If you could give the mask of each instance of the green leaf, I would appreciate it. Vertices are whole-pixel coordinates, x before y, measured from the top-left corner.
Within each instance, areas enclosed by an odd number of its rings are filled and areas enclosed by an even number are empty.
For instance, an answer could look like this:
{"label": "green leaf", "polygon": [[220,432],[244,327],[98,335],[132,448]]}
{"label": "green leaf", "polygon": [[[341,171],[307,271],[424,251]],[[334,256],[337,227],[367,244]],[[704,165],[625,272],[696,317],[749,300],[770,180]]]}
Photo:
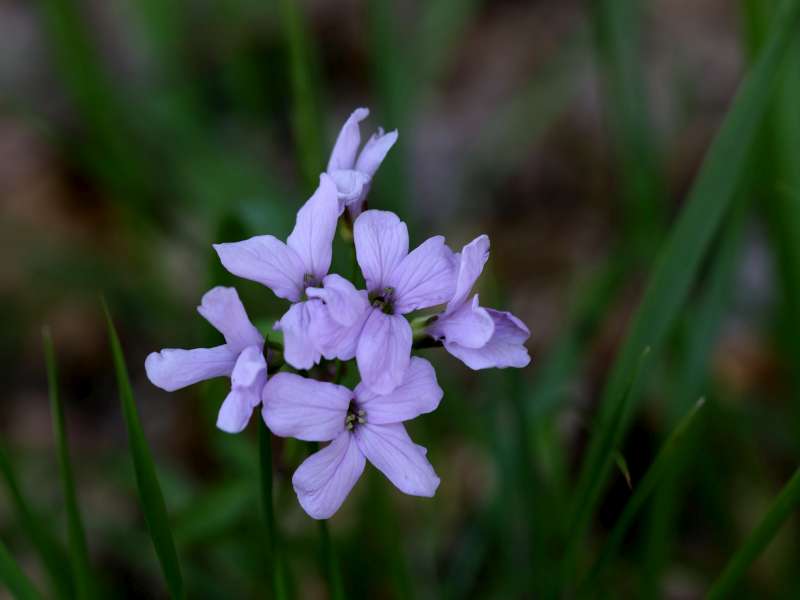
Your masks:
{"label": "green leaf", "polygon": [[772,540],[786,520],[795,513],[800,506],[800,468],[798,468],[790,480],[780,493],[760,523],[728,563],[722,573],[712,586],[706,600],[714,600],[732,597],[734,588],[752,562],[756,559]]}
{"label": "green leaf", "polygon": [[699,410],[704,405],[705,401],[702,397],[679,423],[664,443],[653,462],[638,485],[614,527],[593,567],[581,586],[582,591],[592,590],[603,570],[617,554],[625,535],[639,512],[665,474],[669,472],[681,442],[692,424]]}
{"label": "green leaf", "polygon": [[54,594],[59,597],[71,597],[73,593],[73,583],[66,553],[61,545],[47,526],[47,520],[37,513],[23,493],[10,459],[4,447],[0,443],[0,470],[19,523],[31,541],[49,577]]}
{"label": "green leaf", "polygon": [[170,592],[173,598],[184,598],[184,588],[179,561],[176,552],[166,507],[153,460],[141,425],[128,375],[122,348],[107,305],[102,301],[107,323],[110,343],[124,419],[127,430],[130,448],[142,510],[165,578]]}
{"label": "green leaf", "polygon": [[570,512],[571,535],[568,543],[574,546],[582,544],[585,529],[602,493],[604,483],[613,464],[613,438],[624,434],[639,395],[638,388],[627,392],[641,349],[646,346],[659,347],[687,298],[712,239],[729,207],[746,164],[747,154],[756,137],[761,122],[769,106],[773,88],[780,73],[779,68],[800,22],[800,1],[786,0],[775,20],[768,42],[757,63],[744,81],[730,110],[705,159],[684,207],[663,248],[625,342],[616,360],[603,394],[599,417],[599,425],[593,433],[586,458],[583,462]]}
{"label": "green leaf", "polygon": [[48,328],[44,328],[42,332],[44,351],[54,432],[68,523],[69,552],[78,598],[88,598],[92,596],[89,554],[78,503],[69,447],[66,421],[63,403],[59,391],[57,364],[51,335]]}
{"label": "green leaf", "polygon": [[19,567],[14,559],[10,554],[4,543],[0,539],[0,580],[6,584],[13,597],[19,600],[35,600],[41,598],[40,594],[36,590],[31,582],[25,574]]}

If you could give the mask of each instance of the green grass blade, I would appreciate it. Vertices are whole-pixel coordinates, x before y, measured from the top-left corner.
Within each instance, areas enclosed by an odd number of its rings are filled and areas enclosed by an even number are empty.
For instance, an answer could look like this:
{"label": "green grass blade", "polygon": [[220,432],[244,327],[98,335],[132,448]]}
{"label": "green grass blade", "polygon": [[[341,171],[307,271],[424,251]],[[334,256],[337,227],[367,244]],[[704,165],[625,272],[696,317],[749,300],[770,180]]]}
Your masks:
{"label": "green grass blade", "polygon": [[597,427],[593,433],[577,484],[570,519],[572,534],[568,542],[574,545],[582,544],[586,525],[600,498],[605,480],[613,463],[611,438],[618,435],[618,428],[624,433],[639,395],[637,389],[627,395],[625,389],[636,367],[637,358],[642,348],[649,346],[658,349],[686,300],[713,237],[730,205],[746,163],[747,155],[770,103],[773,88],[780,73],[779,68],[800,22],[800,1],[787,0],[775,21],[767,43],[757,63],[745,79],[721,128],[709,150],[684,207],[663,248],[640,305],[633,319],[628,336],[616,360],[603,395]]}
{"label": "green grass blade", "polygon": [[[718,249],[712,259],[708,283],[696,303],[696,310],[692,311],[685,323],[686,338],[684,352],[674,378],[675,382],[668,395],[676,400],[666,407],[667,428],[672,427],[689,408],[689,399],[700,395],[708,377],[708,362],[731,303],[732,293],[741,254],[750,202],[747,190],[751,189],[749,180],[736,202],[730,218],[724,228]],[[666,475],[652,504],[648,521],[641,568],[642,584],[641,597],[652,597],[658,588],[660,574],[666,561],[676,531],[675,522],[681,501],[680,488],[684,469],[689,458],[684,451],[674,462],[674,470]],[[752,162],[747,177],[752,180]],[[684,446],[691,447],[693,442],[688,439]]]}
{"label": "green grass blade", "polygon": [[605,568],[617,554],[624,538],[638,513],[664,476],[670,471],[682,442],[691,425],[695,422],[695,418],[705,401],[701,398],[679,423],[664,443],[639,484],[635,488],[634,492],[614,527],[593,567],[581,586],[581,590],[587,592],[597,584],[600,576]]}
{"label": "green grass blade", "polygon": [[272,561],[272,585],[273,597],[277,600],[282,600],[289,597],[285,568],[285,563],[274,514],[273,495],[273,475],[271,435],[259,413],[258,415],[260,470],[260,481],[262,506],[267,533],[267,538],[269,550],[269,555]]}
{"label": "green grass blade", "polygon": [[707,600],[714,600],[732,597],[734,588],[752,562],[756,559],[767,546],[778,532],[785,521],[800,508],[800,468],[798,468],[790,480],[780,493],[760,523],[728,563],[722,573],[712,586],[707,596]]}
{"label": "green grass blade", "polygon": [[[611,426],[605,430],[606,434],[603,438],[603,447],[599,450],[606,459],[608,466],[614,464],[616,455],[624,433],[622,415],[628,410],[635,391],[639,385],[645,363],[650,357],[651,349],[647,346],[641,353],[621,400],[615,407],[616,411],[611,420]],[[573,516],[567,538],[567,556],[566,568],[571,570],[576,554],[578,536],[576,532],[583,531],[591,518],[591,506],[587,503],[578,505],[579,509]],[[589,481],[586,496],[591,497],[599,496],[603,481],[600,470],[593,472],[594,477]]]}
{"label": "green grass blade", "polygon": [[641,21],[642,3],[635,0],[596,0],[592,5],[592,19],[600,72],[603,77],[609,121],[619,157],[623,190],[626,236],[643,257],[648,258],[661,236],[665,222],[665,197],[663,181],[660,173],[647,104],[642,69],[638,25]]}
{"label": "green grass blade", "polygon": [[0,539],[0,581],[5,583],[14,598],[18,600],[36,600],[41,597],[34,587],[32,583],[18,565],[14,559],[10,554],[4,543]]}
{"label": "green grass blade", "polygon": [[63,403],[59,391],[57,365],[51,333],[48,328],[44,328],[42,334],[54,433],[56,439],[58,459],[62,483],[68,523],[69,554],[78,598],[87,598],[92,596],[89,553],[78,503],[69,447],[66,420]]}
{"label": "green grass blade", "polygon": [[370,57],[370,76],[372,84],[377,93],[377,121],[388,130],[399,129],[399,139],[382,164],[370,194],[370,207],[399,212],[410,227],[419,217],[411,213],[412,208],[409,204],[409,177],[407,171],[407,148],[413,125],[412,119],[419,101],[418,78],[410,76],[406,60],[407,54],[404,42],[399,39],[400,35],[397,29],[396,4],[385,0],[368,0],[366,4],[368,53]]}
{"label": "green grass blade", "polygon": [[0,472],[5,484],[18,521],[22,529],[26,533],[34,547],[49,578],[54,594],[58,597],[73,597],[73,584],[67,555],[58,541],[45,525],[46,521],[39,516],[23,493],[16,476],[15,470],[4,447],[0,443]]}
{"label": "green grass blade", "polygon": [[180,567],[170,527],[168,514],[152,457],[140,422],[129,379],[122,348],[108,308],[104,301],[103,306],[107,322],[109,337],[123,414],[128,434],[130,449],[143,513],[168,587],[173,598],[184,598],[184,586]]}
{"label": "green grass blade", "polygon": [[131,142],[135,137],[129,129],[129,115],[118,91],[107,75],[78,2],[71,0],[36,0],[42,16],[47,40],[50,45],[57,70],[90,136],[90,140],[76,148],[89,164],[130,208],[137,210],[153,208],[153,189],[148,182],[153,180],[146,175],[150,170],[149,162],[137,149],[137,144]]}
{"label": "green grass blade", "polygon": [[292,122],[298,159],[304,184],[311,189],[317,188],[319,174],[327,167],[323,151],[322,120],[318,102],[319,91],[315,85],[315,76],[314,49],[310,38],[307,33],[301,5],[293,0],[280,0],[281,22],[287,46],[293,101]]}

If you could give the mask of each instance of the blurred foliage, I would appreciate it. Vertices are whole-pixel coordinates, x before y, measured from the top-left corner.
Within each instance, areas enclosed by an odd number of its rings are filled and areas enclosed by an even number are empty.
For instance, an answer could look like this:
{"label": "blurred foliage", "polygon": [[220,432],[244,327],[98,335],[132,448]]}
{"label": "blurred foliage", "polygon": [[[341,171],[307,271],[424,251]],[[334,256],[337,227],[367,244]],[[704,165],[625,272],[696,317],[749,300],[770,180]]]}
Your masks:
{"label": "blurred foliage", "polygon": [[[193,598],[405,598],[700,597],[713,588],[718,597],[800,598],[797,465],[800,449],[800,2],[768,0],[696,3],[608,0],[526,3],[467,0],[326,2],[11,0],[0,5],[0,234],[5,242],[0,277],[5,396],[0,408],[0,578],[17,597],[162,597],[168,592]],[[438,412],[410,424],[414,438],[426,447],[443,484],[432,501],[403,497],[372,468],[323,531],[299,509],[289,480],[307,451],[303,443],[260,436],[254,424],[238,437],[213,428],[226,383],[215,381],[167,396],[145,381],[142,364],[147,352],[163,347],[204,345],[216,335],[193,310],[204,290],[216,284],[236,285],[256,321],[268,327],[283,305],[258,285],[234,279],[221,268],[209,244],[268,232],[283,237],[326,163],[335,134],[350,109],[371,106],[370,127],[398,128],[400,139],[377,175],[369,205],[397,211],[410,227],[413,244],[436,229],[456,247],[485,231],[492,239],[492,259],[479,293],[484,304],[508,306],[530,326],[532,365],[523,371],[474,372],[430,350],[446,398]],[[49,324],[58,358],[53,437],[39,331]],[[111,358],[99,295],[107,297],[119,331]],[[346,269],[352,258],[339,247],[333,264]]]}

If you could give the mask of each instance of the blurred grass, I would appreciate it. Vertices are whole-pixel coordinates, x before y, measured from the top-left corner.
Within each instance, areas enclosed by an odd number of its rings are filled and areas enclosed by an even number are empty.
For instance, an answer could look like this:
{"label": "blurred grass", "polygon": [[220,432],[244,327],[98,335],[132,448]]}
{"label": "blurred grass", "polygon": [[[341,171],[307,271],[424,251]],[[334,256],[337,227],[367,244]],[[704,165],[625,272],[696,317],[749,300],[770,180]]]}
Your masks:
{"label": "blurred grass", "polygon": [[666,222],[666,191],[660,171],[659,153],[654,142],[655,134],[651,125],[642,64],[644,51],[640,43],[640,26],[642,15],[648,4],[632,0],[596,0],[591,3],[591,18],[594,30],[600,73],[605,81],[605,101],[619,160],[619,169],[623,187],[624,239],[628,240],[635,252],[648,261],[661,240]]}
{"label": "blurred grass", "polygon": [[[756,138],[761,121],[769,106],[782,61],[793,39],[792,35],[800,21],[800,3],[789,0],[783,4],[760,58],[743,83],[732,106],[711,147],[689,195],[687,202],[663,247],[640,306],[633,319],[628,336],[616,360],[604,392],[597,423],[576,486],[570,514],[570,543],[574,549],[582,540],[591,515],[600,499],[602,487],[612,463],[609,440],[617,435],[617,420],[621,421],[623,433],[632,415],[635,402],[626,403],[624,389],[634,371],[637,357],[644,347],[651,346],[657,350],[684,303],[712,237],[729,206],[743,172],[750,147]],[[567,566],[564,583],[568,582],[574,566]],[[638,392],[634,391],[631,398],[636,399]]]}
{"label": "blurred grass", "polygon": [[69,446],[65,413],[59,390],[58,373],[54,347],[51,334],[48,328],[44,328],[42,334],[54,433],[56,440],[57,454],[67,515],[69,556],[72,564],[72,571],[77,597],[82,600],[93,597],[92,577],[87,543],[78,502]]}
{"label": "blurred grass", "polygon": [[730,597],[739,580],[744,574],[747,568],[758,556],[772,540],[786,520],[800,509],[800,467],[781,491],[757,527],[747,539],[728,563],[719,578],[714,582],[707,596],[709,600],[716,600]]}
{"label": "blurred grass", "polygon": [[41,597],[38,593],[29,579],[18,566],[16,562],[10,554],[4,543],[0,539],[0,580],[6,583],[8,589],[17,600],[35,600]]}
{"label": "blurred grass", "polygon": [[698,412],[706,400],[701,398],[683,418],[667,438],[640,482],[635,485],[634,492],[616,522],[608,538],[601,549],[588,574],[578,587],[580,596],[590,595],[589,591],[605,586],[599,586],[603,572],[619,551],[621,545],[634,520],[660,482],[674,470],[675,462],[679,459],[682,448],[681,443],[691,427]]}
{"label": "blurred grass", "polygon": [[9,498],[14,509],[16,519],[28,539],[36,551],[43,567],[46,571],[51,584],[52,590],[56,597],[70,597],[73,592],[73,584],[68,557],[60,543],[53,534],[48,521],[32,505],[27,495],[23,493],[16,473],[8,453],[0,443],[0,472],[3,478]]}

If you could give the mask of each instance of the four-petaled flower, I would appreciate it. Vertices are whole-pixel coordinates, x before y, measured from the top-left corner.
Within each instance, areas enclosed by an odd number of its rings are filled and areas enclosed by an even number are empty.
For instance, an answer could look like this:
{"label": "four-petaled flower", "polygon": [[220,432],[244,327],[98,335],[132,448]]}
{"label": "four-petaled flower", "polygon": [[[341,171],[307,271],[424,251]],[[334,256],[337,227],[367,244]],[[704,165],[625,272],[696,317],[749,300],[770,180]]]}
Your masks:
{"label": "four-petaled flower", "polygon": [[231,376],[232,389],[223,402],[218,415],[217,426],[226,432],[237,433],[245,428],[255,407],[261,402],[261,394],[267,379],[267,365],[263,354],[264,338],[251,323],[235,289],[223,287],[215,287],[203,296],[198,312],[225,337],[226,343],[212,348],[185,349],[166,349],[149,354],[145,361],[145,368],[148,377],[153,384],[167,391],[173,391],[204,380],[222,376]]}
{"label": "four-petaled flower", "polygon": [[266,424],[275,435],[309,441],[331,443],[307,458],[294,473],[292,483],[301,505],[310,516],[317,519],[327,519],[337,511],[362,473],[367,459],[404,493],[432,498],[439,484],[439,479],[426,457],[426,449],[412,442],[402,422],[437,409],[443,393],[437,383],[434,370],[428,361],[414,356],[405,372],[401,384],[389,394],[377,394],[361,383],[353,391],[341,385],[317,381],[286,372],[275,374],[264,388],[262,413]]}
{"label": "four-petaled flower", "polygon": [[335,181],[342,206],[347,206],[351,217],[355,219],[361,212],[364,200],[369,190],[372,178],[388,152],[395,143],[398,137],[397,130],[386,133],[380,127],[368,140],[359,154],[358,150],[361,142],[360,131],[360,122],[368,117],[370,111],[366,108],[358,108],[349,117],[341,129],[329,159],[327,173]]}
{"label": "four-petaled flower", "polygon": [[320,286],[330,267],[332,256],[332,244],[340,214],[335,185],[330,177],[324,174],[320,178],[320,185],[312,196],[298,212],[295,227],[284,243],[270,235],[257,236],[240,242],[215,244],[214,247],[226,269],[235,275],[261,283],[271,289],[278,296],[294,303],[274,326],[284,333],[284,357],[289,364],[298,369],[308,369],[320,360],[320,354],[315,345],[308,337],[308,326],[310,319],[305,293],[306,287]]}
{"label": "four-petaled flower", "polygon": [[489,256],[489,237],[481,235],[463,248],[460,257],[454,294],[449,300],[444,312],[436,318],[428,328],[428,334],[442,342],[447,351],[475,370],[489,368],[524,367],[531,361],[524,343],[531,334],[525,324],[511,313],[480,307],[477,293],[468,301],[469,295]]}
{"label": "four-petaled flower", "polygon": [[362,381],[377,393],[389,393],[400,384],[409,363],[412,346],[412,329],[404,315],[415,310],[427,308],[446,302],[454,293],[455,257],[446,245],[442,236],[431,237],[409,253],[409,239],[406,225],[392,212],[369,210],[360,215],[354,225],[354,239],[357,260],[366,281],[366,293],[357,291],[350,283],[338,282],[337,290],[309,290],[309,295],[322,299],[326,306],[318,306],[312,311],[311,332],[319,350],[328,358],[334,357],[346,360],[355,356]]}

